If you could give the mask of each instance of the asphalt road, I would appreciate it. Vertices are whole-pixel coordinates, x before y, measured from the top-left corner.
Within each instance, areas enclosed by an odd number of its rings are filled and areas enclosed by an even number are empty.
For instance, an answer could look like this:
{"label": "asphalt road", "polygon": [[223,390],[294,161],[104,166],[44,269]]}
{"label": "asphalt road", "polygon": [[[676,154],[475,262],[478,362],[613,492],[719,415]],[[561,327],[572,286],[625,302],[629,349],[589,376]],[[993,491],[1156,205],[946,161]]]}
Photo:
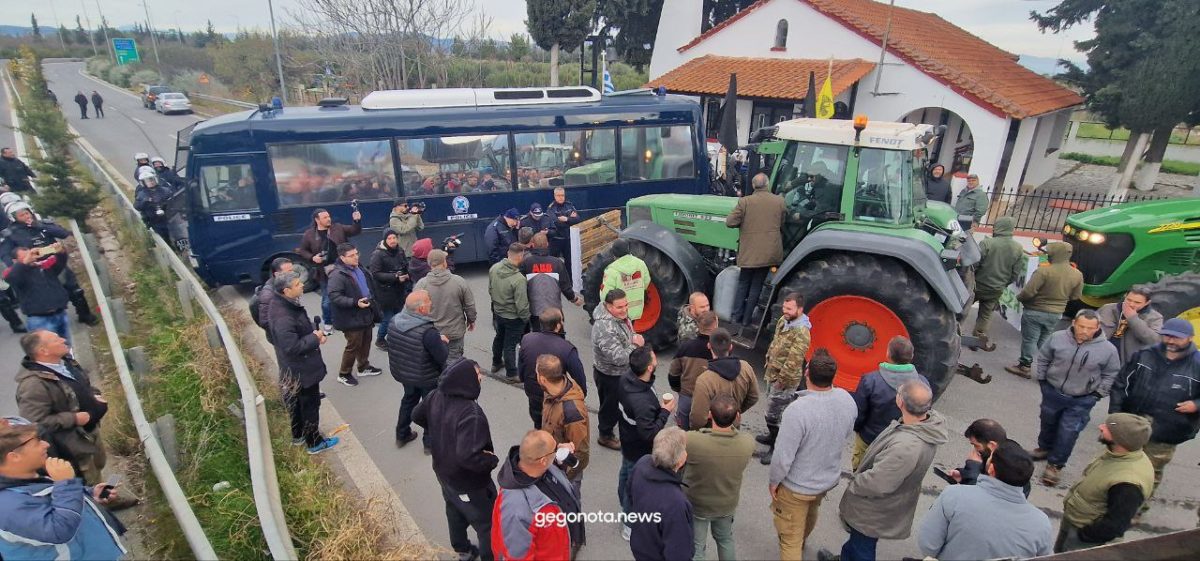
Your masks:
{"label": "asphalt road", "polygon": [[[323,386],[331,403],[350,425],[430,541],[448,547],[443,501],[429,462],[417,444],[398,450],[393,443],[395,417],[403,389],[387,375],[363,379],[356,389],[340,385],[334,377],[345,338],[336,333],[322,349],[331,373]],[[955,380],[935,407],[950,420],[951,442],[939,449],[935,463],[950,467],[960,466],[970,447],[960,434],[973,419],[988,417],[1001,421],[1012,438],[1032,448],[1038,431],[1039,392],[1036,383],[1007,374],[1002,367],[1015,361],[1020,337],[1015,328],[995,319],[992,338],[1000,346],[994,353],[963,352],[962,363],[979,363],[994,380],[985,386],[964,378]],[[80,121],[75,105],[66,104],[65,111],[72,125],[124,174],[132,174],[132,154],[138,151],[159,152],[170,162],[175,131],[194,121],[188,116],[163,116],[141,108],[139,101],[80,75],[79,63],[48,64],[45,71],[60,99],[68,99],[77,90],[99,89],[106,100],[108,119]],[[1196,527],[1200,490],[1193,483],[1200,475],[1200,446],[1190,442],[1179,449],[1150,511],[1126,536],[1131,539]],[[735,525],[738,558],[755,559],[779,558],[767,492],[767,468],[754,460],[747,469]],[[494,443],[501,454],[514,445],[531,426],[522,390],[488,377],[479,402],[489,416]],[[1079,480],[1083,468],[1102,451],[1096,428],[1107,408],[1107,399],[1096,406],[1090,426],[1082,436],[1057,488],[1034,484],[1030,501],[1051,515],[1056,530],[1068,485]],[[584,510],[591,512],[615,512],[618,508],[615,490],[620,460],[619,453],[593,445],[593,456],[583,483]],[[491,319],[487,304],[486,269],[472,265],[459,271],[469,282],[480,305],[478,328],[466,337],[466,355],[485,365],[490,364]],[[822,505],[820,520],[808,542],[810,558],[821,547],[837,550],[847,536],[835,516],[844,484],[831,491]],[[588,527],[588,546],[581,551],[582,559],[629,559],[631,555],[616,524],[595,524]],[[581,309],[566,306],[567,331],[589,369],[592,359],[588,321]],[[914,539],[880,542],[879,557],[886,560],[919,554]],[[917,512],[917,523],[945,483],[929,474]],[[745,430],[762,431],[765,404],[756,405],[746,416]],[[665,372],[670,355],[661,355],[657,389],[668,392]],[[387,371],[387,353],[371,348],[372,363]],[[309,293],[304,300],[311,313],[319,309],[317,297]],[[762,354],[752,353],[744,357],[761,369]],[[586,401],[593,410],[598,404],[594,390]],[[716,555],[710,543],[709,557]]]}

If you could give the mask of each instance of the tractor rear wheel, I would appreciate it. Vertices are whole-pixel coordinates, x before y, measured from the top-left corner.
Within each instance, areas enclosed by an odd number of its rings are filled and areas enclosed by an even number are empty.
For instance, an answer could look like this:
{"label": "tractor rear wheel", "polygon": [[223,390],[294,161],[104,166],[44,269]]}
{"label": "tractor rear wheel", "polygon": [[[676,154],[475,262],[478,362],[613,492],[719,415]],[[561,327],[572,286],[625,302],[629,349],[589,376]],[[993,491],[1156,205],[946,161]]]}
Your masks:
{"label": "tractor rear wheel", "polygon": [[[670,347],[677,343],[677,314],[680,308],[687,303],[688,287],[682,272],[666,254],[645,243],[630,239],[628,243],[631,254],[643,260],[651,274],[650,284],[647,289],[641,318],[633,322],[634,330],[642,335],[648,344],[657,352]],[[589,264],[583,280],[585,301],[584,308],[590,314],[600,302],[599,295],[604,270],[617,258],[611,253],[611,246],[595,256]]]}
{"label": "tractor rear wheel", "polygon": [[1191,321],[1196,331],[1200,331],[1200,273],[1184,273],[1178,275],[1168,276],[1150,285],[1152,306],[1167,319],[1178,317]]}
{"label": "tractor rear wheel", "polygon": [[878,364],[885,361],[888,343],[894,336],[906,336],[915,346],[914,363],[918,371],[930,381],[936,399],[941,396],[954,376],[960,352],[960,335],[954,314],[948,310],[919,275],[892,259],[868,254],[850,254],[838,253],[806,263],[783,284],[772,308],[773,316],[778,319],[783,295],[795,290],[804,296],[806,312],[813,326],[809,355],[818,347],[826,348],[838,363],[838,373],[834,384],[849,391],[855,389],[862,375],[878,368]]}

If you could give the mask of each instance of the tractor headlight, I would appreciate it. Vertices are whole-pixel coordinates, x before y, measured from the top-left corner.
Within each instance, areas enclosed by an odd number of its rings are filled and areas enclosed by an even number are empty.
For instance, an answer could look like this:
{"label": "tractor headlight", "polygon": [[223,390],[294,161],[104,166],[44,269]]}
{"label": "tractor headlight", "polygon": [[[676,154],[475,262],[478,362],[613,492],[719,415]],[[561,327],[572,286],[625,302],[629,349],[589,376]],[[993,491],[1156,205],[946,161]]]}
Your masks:
{"label": "tractor headlight", "polygon": [[1076,238],[1081,241],[1085,241],[1089,239],[1090,233],[1087,231],[1081,229],[1076,231]]}
{"label": "tractor headlight", "polygon": [[1092,244],[1102,244],[1106,241],[1106,237],[1102,233],[1094,232],[1087,236],[1087,241]]}
{"label": "tractor headlight", "polygon": [[1063,234],[1067,236],[1068,236],[1072,235],[1075,231],[1075,230],[1070,224],[1064,226],[1063,230]]}

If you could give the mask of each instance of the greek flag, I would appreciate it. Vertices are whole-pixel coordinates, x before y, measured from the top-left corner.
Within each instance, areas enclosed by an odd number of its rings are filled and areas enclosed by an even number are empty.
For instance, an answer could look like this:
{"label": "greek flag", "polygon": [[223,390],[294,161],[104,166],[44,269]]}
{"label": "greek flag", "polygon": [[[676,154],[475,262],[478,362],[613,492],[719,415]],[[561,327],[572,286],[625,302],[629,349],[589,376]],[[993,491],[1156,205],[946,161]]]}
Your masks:
{"label": "greek flag", "polygon": [[612,81],[611,75],[606,69],[603,74],[603,94],[610,94],[615,92],[615,87]]}

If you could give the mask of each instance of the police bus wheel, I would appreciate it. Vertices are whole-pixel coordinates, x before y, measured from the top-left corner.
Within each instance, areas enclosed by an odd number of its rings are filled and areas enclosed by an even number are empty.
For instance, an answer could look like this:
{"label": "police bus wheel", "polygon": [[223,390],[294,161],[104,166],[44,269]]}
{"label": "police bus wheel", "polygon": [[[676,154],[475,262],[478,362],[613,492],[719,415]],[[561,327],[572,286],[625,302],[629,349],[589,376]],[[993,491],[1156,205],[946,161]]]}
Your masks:
{"label": "police bus wheel", "polygon": [[[688,289],[683,273],[667,255],[655,248],[636,240],[628,240],[630,253],[643,260],[651,274],[651,281],[647,289],[642,317],[634,321],[634,330],[642,335],[648,344],[657,351],[671,347],[677,342],[677,314],[679,309],[687,303]],[[584,276],[584,307],[589,316],[600,302],[599,295],[604,269],[615,260],[610,247],[593,257]]]}
{"label": "police bus wheel", "polygon": [[315,291],[319,288],[319,284],[316,279],[316,266],[308,260],[306,260],[296,254],[283,254],[273,256],[263,264],[262,273],[262,282],[266,283],[271,281],[271,263],[277,258],[283,257],[292,261],[293,265],[293,270],[298,274],[303,285],[305,293]]}
{"label": "police bus wheel", "polygon": [[829,351],[839,365],[835,385],[852,392],[863,374],[874,370],[885,360],[888,342],[896,335],[908,337],[916,348],[914,363],[918,371],[928,379],[937,398],[943,393],[953,378],[960,353],[960,337],[955,316],[940,301],[920,276],[894,260],[867,254],[834,254],[805,264],[785,282],[779,291],[772,309],[774,319],[779,317],[783,295],[796,290],[805,297],[805,311],[813,325],[809,357],[816,348],[822,347]]}

